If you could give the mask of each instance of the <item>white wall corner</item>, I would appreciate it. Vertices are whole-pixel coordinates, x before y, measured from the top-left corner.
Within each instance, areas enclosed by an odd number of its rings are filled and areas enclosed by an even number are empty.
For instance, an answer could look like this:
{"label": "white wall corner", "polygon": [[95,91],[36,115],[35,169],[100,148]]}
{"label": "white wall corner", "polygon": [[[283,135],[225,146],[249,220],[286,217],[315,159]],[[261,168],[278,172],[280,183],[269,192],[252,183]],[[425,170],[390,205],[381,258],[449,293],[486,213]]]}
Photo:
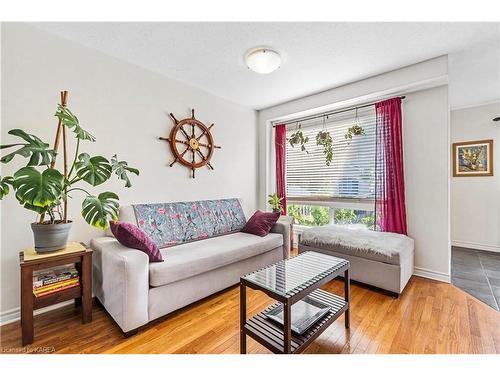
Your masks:
{"label": "white wall corner", "polygon": [[447,283],[451,283],[451,279],[450,274],[432,270],[420,267],[416,267],[415,266],[413,275],[422,277]]}

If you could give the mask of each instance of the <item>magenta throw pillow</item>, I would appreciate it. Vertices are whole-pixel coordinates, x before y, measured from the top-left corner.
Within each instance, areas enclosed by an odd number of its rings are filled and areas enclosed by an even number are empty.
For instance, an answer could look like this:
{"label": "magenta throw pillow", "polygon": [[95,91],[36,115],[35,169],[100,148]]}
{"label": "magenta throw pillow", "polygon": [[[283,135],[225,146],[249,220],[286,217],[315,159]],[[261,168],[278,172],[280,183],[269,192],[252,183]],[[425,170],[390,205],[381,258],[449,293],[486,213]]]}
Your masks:
{"label": "magenta throw pillow", "polygon": [[163,260],[162,256],[157,246],[146,233],[131,223],[115,221],[110,223],[111,230],[116,239],[124,246],[140,250],[147,254],[150,262],[162,262]]}
{"label": "magenta throw pillow", "polygon": [[280,216],[280,213],[265,212],[258,210],[254,214],[247,222],[244,227],[241,231],[263,237],[267,235]]}

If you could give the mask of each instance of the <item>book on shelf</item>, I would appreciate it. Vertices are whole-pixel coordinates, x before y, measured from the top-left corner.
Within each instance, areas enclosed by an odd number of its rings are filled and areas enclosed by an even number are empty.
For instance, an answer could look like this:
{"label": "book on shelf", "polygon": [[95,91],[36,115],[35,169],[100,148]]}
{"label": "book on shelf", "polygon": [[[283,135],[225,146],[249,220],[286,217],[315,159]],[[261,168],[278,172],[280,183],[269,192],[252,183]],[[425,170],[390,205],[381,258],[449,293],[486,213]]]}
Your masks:
{"label": "book on shelf", "polygon": [[76,287],[78,287],[80,284],[78,280],[76,283],[69,284],[65,286],[59,287],[55,289],[45,290],[47,291],[41,291],[33,290],[33,294],[37,297],[40,297],[56,293],[57,292],[58,292]]}
{"label": "book on shelf", "polygon": [[69,285],[73,285],[79,283],[79,278],[77,275],[77,277],[70,279],[62,281],[56,283],[41,287],[37,287],[33,288],[34,291],[39,292],[43,292],[58,289]]}
{"label": "book on shelf", "polygon": [[51,285],[59,282],[71,279],[78,277],[78,272],[74,266],[75,265],[69,265],[65,266],[62,266],[46,270],[36,271],[33,274],[33,287],[36,288],[42,287],[47,285]]}

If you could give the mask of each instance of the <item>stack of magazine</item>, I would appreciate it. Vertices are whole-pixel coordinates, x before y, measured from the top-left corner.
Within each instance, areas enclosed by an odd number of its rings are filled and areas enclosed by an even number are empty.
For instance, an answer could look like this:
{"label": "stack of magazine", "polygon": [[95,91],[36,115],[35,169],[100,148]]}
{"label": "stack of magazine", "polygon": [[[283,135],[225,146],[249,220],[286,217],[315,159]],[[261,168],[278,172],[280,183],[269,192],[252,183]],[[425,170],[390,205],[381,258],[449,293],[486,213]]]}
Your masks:
{"label": "stack of magazine", "polygon": [[[307,296],[291,306],[291,330],[296,333],[301,335],[325,315],[329,313],[331,309],[331,307],[316,299]],[[283,310],[283,304],[278,304],[278,305],[266,313],[265,314],[268,318],[282,325],[284,321]]]}
{"label": "stack of magazine", "polygon": [[47,270],[35,271],[33,274],[33,293],[36,297],[40,297],[52,294],[60,291],[79,286],[80,285],[78,272],[74,266],[75,265],[68,265]]}

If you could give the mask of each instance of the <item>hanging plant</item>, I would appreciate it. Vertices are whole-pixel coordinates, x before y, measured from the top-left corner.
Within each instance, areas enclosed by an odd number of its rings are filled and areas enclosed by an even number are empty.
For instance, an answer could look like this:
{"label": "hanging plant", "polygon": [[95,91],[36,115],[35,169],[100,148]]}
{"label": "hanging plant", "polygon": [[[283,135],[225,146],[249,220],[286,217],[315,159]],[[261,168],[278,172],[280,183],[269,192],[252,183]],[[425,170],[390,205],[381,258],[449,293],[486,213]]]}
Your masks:
{"label": "hanging plant", "polygon": [[349,141],[350,140],[352,140],[353,136],[364,135],[365,133],[364,129],[359,124],[358,112],[358,108],[356,106],[355,111],[355,125],[349,128],[348,129],[345,135],[345,139]]}
{"label": "hanging plant", "polygon": [[308,153],[306,149],[305,144],[309,141],[309,137],[305,136],[304,135],[301,129],[300,125],[299,124],[298,130],[294,133],[292,134],[288,140],[289,144],[293,147],[297,146],[295,145],[300,145],[301,151]]}
{"label": "hanging plant", "polygon": [[345,139],[348,140],[352,140],[353,136],[364,135],[365,135],[365,131],[364,130],[360,125],[356,124],[348,129],[345,135]]}
{"label": "hanging plant", "polygon": [[329,132],[325,131],[320,131],[316,136],[316,144],[323,147],[323,152],[325,156],[326,165],[329,167],[333,158],[333,140]]}

